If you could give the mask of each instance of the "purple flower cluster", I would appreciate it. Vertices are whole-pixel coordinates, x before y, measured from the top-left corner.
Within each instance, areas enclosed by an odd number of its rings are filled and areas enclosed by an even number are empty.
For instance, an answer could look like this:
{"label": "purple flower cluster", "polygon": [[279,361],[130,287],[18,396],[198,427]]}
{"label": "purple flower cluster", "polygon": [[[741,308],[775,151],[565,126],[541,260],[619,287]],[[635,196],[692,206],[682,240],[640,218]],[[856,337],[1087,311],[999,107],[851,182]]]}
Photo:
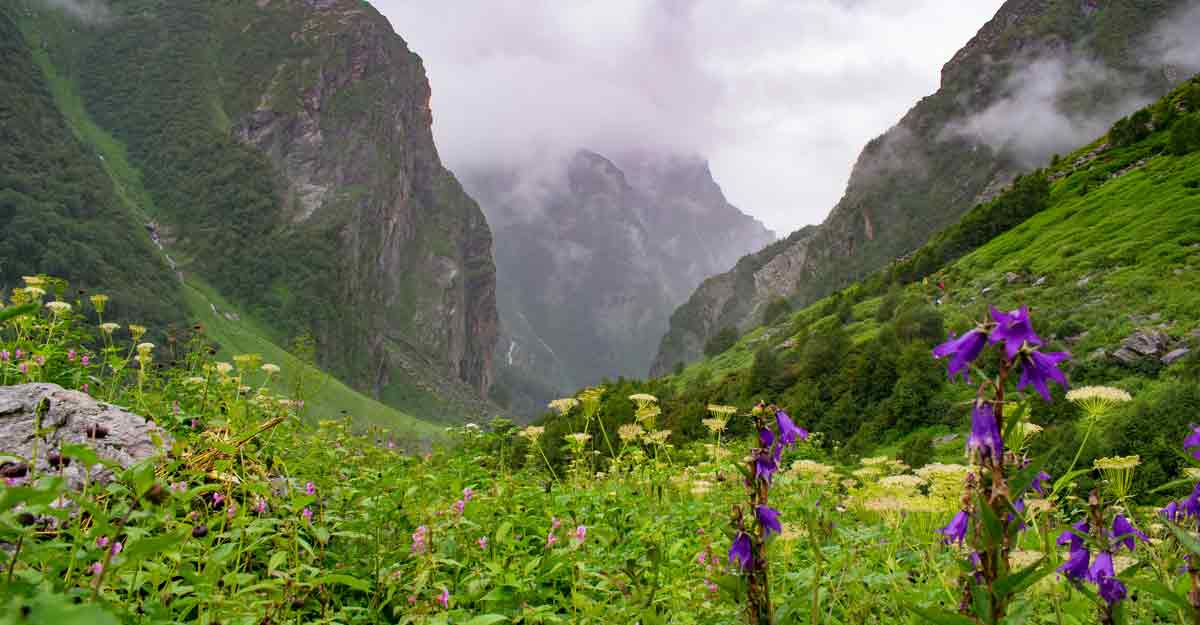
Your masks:
{"label": "purple flower cluster", "polygon": [[1132,552],[1135,548],[1137,540],[1148,541],[1148,536],[1133,526],[1125,516],[1118,514],[1113,520],[1112,528],[1108,534],[1110,545],[1107,549],[1099,550],[1093,560],[1085,540],[1091,529],[1088,521],[1081,521],[1073,525],[1071,529],[1063,532],[1057,539],[1057,544],[1070,546],[1067,560],[1058,570],[1069,579],[1076,581],[1085,581],[1096,585],[1100,595],[1110,605],[1126,598],[1127,590],[1123,583],[1117,578],[1114,567],[1112,550],[1124,547]]}
{"label": "purple flower cluster", "polygon": [[1048,382],[1055,382],[1065,389],[1069,386],[1066,377],[1058,367],[1059,363],[1070,358],[1069,352],[1056,352],[1044,353],[1038,350],[1044,341],[1033,331],[1027,306],[1006,313],[990,307],[991,321],[981,324],[959,337],[951,334],[946,342],[934,348],[933,355],[937,359],[948,358],[948,375],[951,380],[960,375],[969,384],[969,366],[980,354],[987,344],[1003,344],[1005,357],[1008,362],[1021,365],[1021,373],[1017,388],[1018,392],[1031,386],[1047,401],[1051,400]]}
{"label": "purple flower cluster", "polygon": [[[759,446],[753,450],[754,480],[770,484],[774,474],[778,469],[784,448],[795,445],[798,441],[807,440],[809,433],[804,428],[797,426],[793,420],[783,409],[774,408],[778,435],[768,427],[761,427],[758,433]],[[752,568],[754,564],[752,542],[749,534],[743,529],[738,529],[728,554],[728,560],[742,569]],[[756,521],[763,530],[765,535],[778,534],[782,532],[782,525],[779,519],[779,511],[767,505],[755,505],[754,512]]]}

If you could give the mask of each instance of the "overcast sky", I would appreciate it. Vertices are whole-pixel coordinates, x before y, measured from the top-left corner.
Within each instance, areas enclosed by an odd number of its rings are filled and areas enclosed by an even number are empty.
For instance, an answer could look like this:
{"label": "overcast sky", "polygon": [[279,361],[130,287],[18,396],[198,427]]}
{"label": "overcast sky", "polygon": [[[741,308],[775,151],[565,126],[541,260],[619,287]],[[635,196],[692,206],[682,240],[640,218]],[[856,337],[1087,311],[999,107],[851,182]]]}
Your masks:
{"label": "overcast sky", "polygon": [[548,152],[586,147],[602,152],[631,148],[663,148],[704,154],[729,200],[783,236],[806,224],[821,222],[843,192],[850,169],[862,145],[894,124],[918,99],[936,90],[941,66],[998,10],[1002,0],[570,0],[373,0],[424,61],[433,89],[434,132],[444,161],[453,169],[528,159]]}

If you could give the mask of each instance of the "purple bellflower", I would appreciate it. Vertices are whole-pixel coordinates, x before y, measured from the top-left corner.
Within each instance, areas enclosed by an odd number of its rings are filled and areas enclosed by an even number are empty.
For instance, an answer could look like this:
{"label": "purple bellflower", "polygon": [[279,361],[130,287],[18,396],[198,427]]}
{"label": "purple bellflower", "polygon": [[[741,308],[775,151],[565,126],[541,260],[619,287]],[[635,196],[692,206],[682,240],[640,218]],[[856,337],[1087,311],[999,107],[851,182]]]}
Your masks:
{"label": "purple bellflower", "polygon": [[779,518],[779,511],[766,505],[760,505],[756,507],[756,518],[760,526],[764,528],[765,532],[768,536],[773,532],[779,535],[782,531],[782,527]]}
{"label": "purple bellflower", "polygon": [[1081,546],[1077,549],[1072,548],[1069,553],[1067,561],[1057,569],[1059,572],[1065,575],[1068,579],[1076,581],[1086,578],[1088,574],[1089,561],[1090,557],[1089,551]]}
{"label": "purple bellflower", "polygon": [[729,551],[728,558],[730,563],[738,565],[740,568],[745,569],[753,566],[753,558],[750,537],[743,531],[739,531],[734,540]]}
{"label": "purple bellflower", "polygon": [[964,381],[969,382],[969,366],[978,356],[987,342],[988,338],[986,333],[980,329],[976,328],[956,338],[952,332],[947,341],[934,348],[933,356],[938,359],[949,356],[948,367],[948,377],[952,382],[957,375],[961,374]]}
{"label": "purple bellflower", "polygon": [[1044,471],[1040,471],[1034,478],[1031,484],[1031,488],[1040,495],[1045,496],[1045,482],[1052,480],[1052,476]]}
{"label": "purple bellflower", "polygon": [[943,540],[945,544],[962,543],[968,530],[969,522],[969,513],[965,510],[960,510],[952,519],[948,525],[937,531],[945,537]]}
{"label": "purple bellflower", "polygon": [[1132,552],[1135,547],[1135,539],[1139,539],[1145,542],[1149,541],[1148,536],[1133,526],[1127,518],[1123,515],[1118,514],[1114,519],[1111,535],[1112,539],[1119,545],[1124,546]]}
{"label": "purple bellflower", "polygon": [[967,444],[969,450],[977,450],[981,455],[997,459],[1002,458],[1003,444],[997,422],[994,415],[992,405],[984,401],[976,401],[972,416],[972,429]]}
{"label": "purple bellflower", "polygon": [[1099,587],[1099,593],[1110,605],[1123,599],[1126,595],[1126,587],[1116,578],[1111,554],[1107,551],[1101,551],[1097,555],[1087,573],[1087,579]]}
{"label": "purple bellflower", "polygon": [[1056,352],[1044,353],[1034,350],[1020,352],[1021,374],[1016,390],[1020,391],[1031,385],[1035,388],[1045,401],[1050,402],[1051,397],[1047,382],[1052,381],[1058,383],[1064,390],[1068,388],[1068,383],[1066,377],[1058,367],[1059,363],[1072,357],[1069,352]]}
{"label": "purple bellflower", "polygon": [[1158,512],[1169,522],[1176,523],[1180,516],[1179,503],[1176,501],[1171,501],[1168,505]]}
{"label": "purple bellflower", "polygon": [[808,432],[804,429],[796,426],[788,414],[780,409],[775,412],[779,431],[779,438],[781,443],[785,446],[790,446],[795,444],[797,440],[806,440],[808,437]]}
{"label": "purple bellflower", "polygon": [[1005,358],[1011,362],[1025,343],[1035,347],[1043,345],[1042,341],[1033,330],[1029,317],[1028,307],[1024,306],[1008,313],[1001,312],[991,305],[990,309],[991,315],[997,326],[991,333],[989,337],[989,344],[995,344],[1001,342],[1005,343]]}
{"label": "purple bellflower", "polygon": [[1193,458],[1200,460],[1200,427],[1193,425],[1191,425],[1192,431],[1184,440],[1184,450],[1190,452]]}

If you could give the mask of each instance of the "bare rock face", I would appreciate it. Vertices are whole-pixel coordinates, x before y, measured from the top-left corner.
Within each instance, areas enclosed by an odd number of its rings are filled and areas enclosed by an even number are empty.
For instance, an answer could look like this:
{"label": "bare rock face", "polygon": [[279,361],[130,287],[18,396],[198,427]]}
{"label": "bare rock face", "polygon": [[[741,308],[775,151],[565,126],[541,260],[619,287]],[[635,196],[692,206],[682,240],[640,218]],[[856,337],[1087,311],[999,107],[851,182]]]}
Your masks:
{"label": "bare rock face", "polygon": [[[56,384],[34,383],[0,387],[0,456],[13,456],[23,459],[33,458],[35,440],[37,445],[37,462],[33,468],[39,473],[62,473],[71,488],[81,488],[89,471],[74,461],[59,467],[67,459],[59,460],[56,451],[63,444],[85,444],[94,449],[99,457],[125,468],[167,450],[172,442],[171,436],[146,418],[113,405],[101,402],[84,393],[64,389]],[[91,480],[103,483],[112,479],[112,471],[103,465],[90,467]],[[35,435],[39,412],[42,436],[39,440]]]}

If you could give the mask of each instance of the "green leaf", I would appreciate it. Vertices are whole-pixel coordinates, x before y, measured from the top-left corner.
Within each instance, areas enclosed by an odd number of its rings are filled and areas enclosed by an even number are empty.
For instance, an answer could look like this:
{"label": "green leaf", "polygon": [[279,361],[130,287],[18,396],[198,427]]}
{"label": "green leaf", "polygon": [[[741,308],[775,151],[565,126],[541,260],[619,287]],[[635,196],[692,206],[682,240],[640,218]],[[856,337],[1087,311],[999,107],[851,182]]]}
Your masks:
{"label": "green leaf", "polygon": [[496,614],[483,614],[466,621],[465,625],[493,625],[497,623],[503,622],[508,620],[508,618],[502,615]]}
{"label": "green leaf", "polygon": [[363,592],[369,592],[371,587],[369,583],[349,575],[343,574],[330,574],[312,580],[314,584],[338,584],[347,586]]}
{"label": "green leaf", "polygon": [[1014,493],[1014,497],[1020,497],[1024,496],[1036,477],[1044,468],[1048,464],[1049,460],[1057,450],[1057,448],[1048,453],[1036,458],[1027,466],[1018,472],[1014,478],[1010,481],[1010,492]]}
{"label": "green leaf", "polygon": [[1175,523],[1167,522],[1167,526],[1183,546],[1189,550],[1193,554],[1200,555],[1200,543],[1188,532],[1178,527]]}
{"label": "green leaf", "polygon": [[83,464],[89,467],[100,464],[101,460],[92,448],[86,445],[64,443],[61,447],[60,452],[62,456],[74,458]]}
{"label": "green leaf", "polygon": [[286,551],[276,551],[271,557],[268,563],[268,574],[273,573],[285,564],[287,560],[288,554]]}
{"label": "green leaf", "polygon": [[1191,612],[1193,608],[1186,598],[1174,592],[1165,585],[1155,580],[1136,578],[1122,579],[1125,584],[1139,589],[1166,600],[1182,610],[1186,612]]}
{"label": "green leaf", "polygon": [[1071,471],[1055,480],[1053,484],[1052,492],[1056,493],[1065,485],[1069,483],[1076,478],[1082,475],[1089,473],[1092,469],[1078,469]]}
{"label": "green leaf", "polygon": [[23,304],[23,305],[0,309],[0,323],[2,323],[18,317],[26,315],[38,310],[38,305],[34,303]]}
{"label": "green leaf", "polygon": [[939,610],[929,610],[905,605],[904,608],[928,621],[937,625],[979,625],[976,621],[959,614],[947,612]]}
{"label": "green leaf", "polygon": [[137,540],[123,550],[122,554],[128,563],[136,563],[151,555],[158,553],[184,540],[189,535],[181,532],[176,534],[170,534]]}
{"label": "green leaf", "polygon": [[495,544],[503,544],[506,540],[512,529],[512,523],[505,520],[498,528],[495,535]]}
{"label": "green leaf", "polygon": [[1021,570],[996,581],[994,585],[995,592],[1001,596],[1010,596],[1021,592],[1036,583],[1054,570],[1053,562],[1049,562],[1044,557],[1036,562]]}
{"label": "green leaf", "polygon": [[1001,523],[995,512],[981,494],[976,494],[976,509],[979,511],[978,516],[982,522],[986,536],[988,544],[996,544],[1003,538],[1003,532]]}

